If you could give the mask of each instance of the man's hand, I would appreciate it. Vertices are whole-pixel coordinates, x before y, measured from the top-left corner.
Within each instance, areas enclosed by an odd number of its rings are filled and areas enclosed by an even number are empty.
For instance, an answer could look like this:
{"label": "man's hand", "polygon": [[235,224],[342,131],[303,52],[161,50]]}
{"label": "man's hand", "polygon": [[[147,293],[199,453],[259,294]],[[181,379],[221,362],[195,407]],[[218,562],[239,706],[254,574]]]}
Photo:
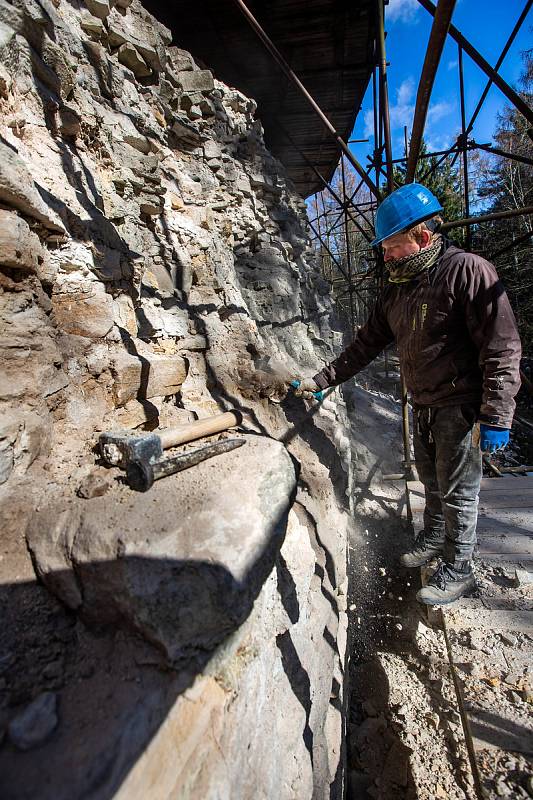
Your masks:
{"label": "man's hand", "polygon": [[481,451],[490,453],[503,448],[509,443],[509,430],[480,423],[480,447]]}
{"label": "man's hand", "polygon": [[295,395],[298,397],[303,397],[308,398],[313,397],[318,400],[322,400],[322,394],[320,389],[312,378],[305,378],[301,380],[292,380],[291,385],[295,391]]}

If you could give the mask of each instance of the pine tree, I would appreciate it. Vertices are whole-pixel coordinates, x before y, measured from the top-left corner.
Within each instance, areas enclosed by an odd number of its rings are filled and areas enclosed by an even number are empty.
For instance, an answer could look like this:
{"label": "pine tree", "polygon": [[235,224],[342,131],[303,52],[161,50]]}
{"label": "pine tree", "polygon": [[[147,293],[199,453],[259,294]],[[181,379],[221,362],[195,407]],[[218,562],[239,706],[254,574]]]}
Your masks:
{"label": "pine tree", "polygon": [[[517,317],[525,355],[533,358],[533,237],[527,238],[527,234],[533,231],[533,215],[523,215],[482,225],[474,231],[473,248],[493,260],[508,292]],[[481,178],[479,193],[488,203],[487,211],[505,211],[533,205],[533,166],[495,155],[489,161]],[[514,108],[507,106],[499,116],[494,137],[495,146],[505,151],[533,159],[533,143],[527,120]],[[533,103],[533,49],[523,53],[524,68],[520,83],[520,94],[530,107]],[[510,247],[507,251],[494,258],[493,254]],[[521,240],[517,246],[511,247],[516,240]]]}

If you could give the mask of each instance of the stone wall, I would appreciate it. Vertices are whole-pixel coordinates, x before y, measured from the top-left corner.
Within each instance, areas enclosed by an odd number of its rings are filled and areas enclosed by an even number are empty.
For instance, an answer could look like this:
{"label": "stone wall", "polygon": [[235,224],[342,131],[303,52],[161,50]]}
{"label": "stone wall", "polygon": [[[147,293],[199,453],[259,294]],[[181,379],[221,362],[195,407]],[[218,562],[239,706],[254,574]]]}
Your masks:
{"label": "stone wall", "polygon": [[[350,460],[345,407],[338,392],[318,407],[279,391],[286,377],[312,374],[340,345],[341,334],[332,328],[332,301],[312,257],[303,202],[287,183],[282,166],[266,151],[254,101],[222,83],[171,42],[171,34],[135,1],[0,0],[0,509],[2,516],[1,602],[6,611],[8,654],[0,663],[0,728],[8,731],[0,748],[1,796],[55,798],[292,798],[340,796],[346,636],[346,544],[349,527]],[[145,496],[130,492],[117,471],[99,465],[95,446],[100,430],[165,428],[236,407],[242,409],[245,446],[156,484]]]}

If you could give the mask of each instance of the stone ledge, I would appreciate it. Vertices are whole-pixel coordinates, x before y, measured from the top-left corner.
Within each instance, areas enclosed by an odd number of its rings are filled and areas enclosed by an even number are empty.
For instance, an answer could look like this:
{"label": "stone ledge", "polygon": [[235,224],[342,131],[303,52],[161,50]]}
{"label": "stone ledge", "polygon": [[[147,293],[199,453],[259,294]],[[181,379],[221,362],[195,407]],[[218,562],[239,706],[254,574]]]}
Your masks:
{"label": "stone ledge", "polygon": [[38,576],[68,606],[77,610],[86,621],[98,624],[126,624],[160,647],[171,663],[207,654],[246,619],[282,544],[296,486],[295,468],[284,446],[273,440],[249,435],[245,446],[156,483],[147,494],[137,494],[123,487],[103,497],[52,506],[37,513],[26,534]]}

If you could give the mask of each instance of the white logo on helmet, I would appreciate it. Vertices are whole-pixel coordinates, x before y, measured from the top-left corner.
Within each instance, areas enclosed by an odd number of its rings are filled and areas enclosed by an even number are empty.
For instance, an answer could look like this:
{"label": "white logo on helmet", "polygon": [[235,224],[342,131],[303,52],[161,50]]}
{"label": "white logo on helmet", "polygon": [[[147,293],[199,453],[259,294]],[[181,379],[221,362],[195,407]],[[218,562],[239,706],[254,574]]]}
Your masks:
{"label": "white logo on helmet", "polygon": [[421,192],[420,191],[417,195],[417,197],[424,205],[429,203],[429,199],[426,195]]}

